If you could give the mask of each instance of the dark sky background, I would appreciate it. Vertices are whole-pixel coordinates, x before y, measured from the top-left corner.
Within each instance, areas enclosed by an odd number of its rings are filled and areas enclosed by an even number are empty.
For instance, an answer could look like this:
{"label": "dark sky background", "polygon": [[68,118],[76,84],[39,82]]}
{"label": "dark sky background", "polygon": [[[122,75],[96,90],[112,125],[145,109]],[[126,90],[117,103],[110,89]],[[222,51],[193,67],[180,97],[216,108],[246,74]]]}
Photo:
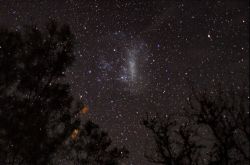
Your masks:
{"label": "dark sky background", "polygon": [[249,68],[249,0],[208,1],[208,0],[125,0],[41,0],[37,1],[31,0],[0,0],[0,25],[19,31],[26,25],[35,24],[39,26],[45,25],[51,17],[61,23],[69,24],[76,37],[76,45],[75,50],[76,60],[72,67],[65,73],[67,81],[70,82],[74,96],[80,99],[89,106],[90,110],[86,117],[94,121],[109,133],[115,145],[125,145],[130,151],[130,158],[123,164],[134,165],[145,165],[150,164],[143,157],[143,153],[153,144],[149,134],[140,123],[146,112],[154,113],[177,113],[185,103],[185,99],[190,95],[190,81],[196,89],[205,88],[209,89],[213,84],[220,83],[224,86],[232,86],[236,88],[247,87],[243,82],[248,82]]}

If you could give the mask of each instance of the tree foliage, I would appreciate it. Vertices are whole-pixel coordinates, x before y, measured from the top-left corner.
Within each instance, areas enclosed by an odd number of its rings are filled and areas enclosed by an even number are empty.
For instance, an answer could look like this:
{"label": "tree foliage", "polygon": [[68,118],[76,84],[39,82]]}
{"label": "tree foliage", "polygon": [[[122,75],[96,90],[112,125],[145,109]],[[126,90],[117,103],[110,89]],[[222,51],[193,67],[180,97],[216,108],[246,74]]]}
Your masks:
{"label": "tree foliage", "polygon": [[[81,124],[80,118],[75,117],[78,112],[77,108],[74,109],[75,102],[70,92],[69,86],[64,79],[66,70],[72,63],[74,59],[73,47],[74,45],[74,38],[68,26],[64,25],[59,27],[53,20],[46,27],[43,32],[36,27],[28,27],[25,32],[14,32],[4,29],[0,29],[0,164],[28,164],[33,165],[46,164],[50,164],[60,151],[61,148],[66,145],[75,129],[79,129]],[[88,129],[92,128],[90,123],[81,128],[86,130],[81,131],[81,137],[88,136],[95,143],[102,138],[106,138],[109,136],[103,133],[89,136]],[[103,151],[103,146],[96,146],[96,152],[87,151],[89,155],[95,154],[99,151]],[[92,123],[93,129],[99,131],[98,126]],[[78,150],[76,145],[72,145],[70,150]],[[111,140],[109,143],[105,143],[107,148],[111,144]],[[76,141],[81,145],[87,145],[87,144]],[[110,152],[110,160],[114,156]],[[116,160],[123,157],[118,155]]]}
{"label": "tree foliage", "polygon": [[128,157],[128,151],[125,147],[121,148],[113,147],[115,148],[110,148],[110,146],[112,142],[107,133],[101,130],[100,130],[99,126],[90,121],[87,122],[83,124],[82,124],[80,129],[75,129],[73,132],[69,141],[66,142],[69,144],[65,146],[61,155],[66,162],[74,162],[74,164],[78,164],[79,161],[83,164],[94,165],[101,165],[99,164],[108,165],[118,165],[120,159],[123,159]]}

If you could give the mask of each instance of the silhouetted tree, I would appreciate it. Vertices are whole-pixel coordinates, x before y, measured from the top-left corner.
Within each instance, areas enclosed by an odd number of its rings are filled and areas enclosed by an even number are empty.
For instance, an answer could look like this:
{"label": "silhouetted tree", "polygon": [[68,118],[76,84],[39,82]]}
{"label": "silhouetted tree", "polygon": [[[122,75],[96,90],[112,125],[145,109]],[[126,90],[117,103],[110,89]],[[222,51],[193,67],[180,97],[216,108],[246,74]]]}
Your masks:
{"label": "silhouetted tree", "polygon": [[[92,141],[98,143],[96,140],[107,138],[107,134],[87,134],[89,129],[93,129],[98,130],[96,125],[90,123],[80,128],[81,122],[79,117],[75,118],[78,111],[74,103],[69,89],[69,85],[64,80],[66,70],[72,63],[74,59],[73,52],[73,36],[70,31],[69,27],[65,25],[58,27],[56,23],[52,21],[47,26],[43,33],[36,27],[28,27],[24,33],[14,32],[4,29],[0,30],[0,164],[22,164],[39,165],[50,164],[52,160],[57,159],[57,154],[63,146],[68,145],[67,141],[71,140],[75,132],[78,128],[82,129],[80,137],[85,138],[93,137]],[[103,152],[102,146],[96,146],[96,152],[91,152],[91,150],[86,150],[93,158],[98,151]],[[110,161],[113,158],[122,158],[122,154],[115,157],[110,153]],[[81,141],[77,141],[78,144],[83,146],[88,145]],[[77,148],[69,148],[72,150],[79,150],[76,145],[70,145]],[[93,139],[98,135],[98,139]],[[109,146],[110,142],[105,144]]]}
{"label": "silhouetted tree", "polygon": [[158,115],[155,116],[150,118],[150,117],[145,118],[143,121],[144,126],[150,130],[153,134],[154,139],[156,146],[155,150],[153,150],[149,153],[145,154],[145,157],[151,162],[159,164],[175,165],[186,164],[198,164],[200,155],[199,149],[203,146],[195,143],[194,137],[197,131],[195,127],[190,122],[186,122],[181,125],[178,124],[176,119],[172,116],[167,116],[163,118]]}
{"label": "silhouetted tree", "polygon": [[128,157],[128,152],[124,147],[122,148],[110,148],[111,143],[111,139],[109,138],[107,133],[101,130],[100,130],[99,126],[90,121],[89,121],[82,125],[81,124],[81,128],[75,129],[72,134],[70,139],[67,141],[68,145],[63,146],[62,151],[64,152],[59,153],[62,158],[59,160],[63,160],[66,162],[72,162],[73,164],[77,164],[100,165],[118,165],[120,160]]}
{"label": "silhouetted tree", "polygon": [[250,126],[249,103],[249,96],[246,91],[225,91],[219,90],[214,93],[202,92],[194,94],[195,101],[189,100],[190,109],[188,109],[189,113],[192,112],[190,117],[192,117],[200,127],[202,127],[207,130],[209,134],[212,138],[212,147],[209,153],[210,157],[209,160],[209,164],[219,164],[223,165],[234,164],[248,164],[250,160],[249,148],[250,142]]}
{"label": "silhouetted tree", "polygon": [[193,98],[188,100],[188,106],[184,109],[185,115],[178,114],[177,117],[171,117],[163,118],[158,115],[152,118],[147,117],[143,120],[143,124],[152,132],[156,145],[156,150],[149,155],[146,155],[149,161],[161,164],[175,165],[182,164],[188,165],[197,164],[216,164],[220,165],[243,164],[249,164],[249,147],[250,143],[249,138],[250,129],[249,124],[249,102],[247,92],[236,91],[236,92],[219,90],[216,92],[195,92]]}

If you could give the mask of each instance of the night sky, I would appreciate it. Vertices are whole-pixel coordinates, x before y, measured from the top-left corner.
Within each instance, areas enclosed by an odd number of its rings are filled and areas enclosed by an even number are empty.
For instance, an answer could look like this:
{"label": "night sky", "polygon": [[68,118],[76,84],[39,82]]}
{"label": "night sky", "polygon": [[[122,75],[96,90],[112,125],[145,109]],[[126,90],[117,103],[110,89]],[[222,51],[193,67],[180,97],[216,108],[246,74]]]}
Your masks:
{"label": "night sky", "polygon": [[69,24],[76,38],[75,45],[76,62],[66,72],[66,81],[70,83],[74,97],[83,101],[89,108],[89,112],[85,117],[94,121],[109,133],[115,145],[125,145],[130,152],[130,158],[123,163],[131,165],[145,165],[149,164],[142,155],[153,144],[150,135],[140,123],[146,112],[153,114],[158,113],[177,113],[185,104],[185,100],[190,94],[190,86],[200,89],[209,88],[214,84],[219,83],[229,87],[241,88],[247,85],[241,83],[248,79],[249,71],[249,0],[230,0],[226,1],[192,0],[181,1],[169,0],[66,0],[0,0],[0,25],[20,32],[24,25],[30,25],[34,24],[42,27],[51,19],[55,19],[61,24]]}

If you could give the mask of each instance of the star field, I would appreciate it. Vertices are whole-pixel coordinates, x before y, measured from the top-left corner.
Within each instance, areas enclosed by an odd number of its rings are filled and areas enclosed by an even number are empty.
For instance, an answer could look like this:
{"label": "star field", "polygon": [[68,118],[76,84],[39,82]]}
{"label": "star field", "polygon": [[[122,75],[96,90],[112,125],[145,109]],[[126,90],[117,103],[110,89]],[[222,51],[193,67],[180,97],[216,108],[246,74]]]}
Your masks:
{"label": "star field", "polygon": [[146,0],[127,1],[121,0],[100,1],[96,0],[83,1],[77,0],[54,1],[44,0],[39,1],[23,0],[12,0],[6,1],[0,0],[0,25],[9,27],[17,31],[21,30],[25,24],[37,24],[42,27],[49,19],[55,19],[60,23],[69,24],[76,38],[75,45],[75,51],[76,59],[72,67],[66,71],[66,81],[70,83],[74,97],[83,101],[89,108],[86,118],[93,120],[109,133],[115,144],[124,144],[130,152],[130,158],[123,164],[144,165],[149,164],[142,155],[151,144],[150,135],[141,124],[141,120],[147,111],[151,114],[160,113],[177,113],[183,106],[190,92],[190,83],[199,88],[207,88],[217,83],[221,83],[229,87],[243,88],[247,85],[242,83],[245,78],[248,82],[249,68],[249,2],[245,0],[238,1],[234,0],[223,1],[195,0],[190,1]]}

